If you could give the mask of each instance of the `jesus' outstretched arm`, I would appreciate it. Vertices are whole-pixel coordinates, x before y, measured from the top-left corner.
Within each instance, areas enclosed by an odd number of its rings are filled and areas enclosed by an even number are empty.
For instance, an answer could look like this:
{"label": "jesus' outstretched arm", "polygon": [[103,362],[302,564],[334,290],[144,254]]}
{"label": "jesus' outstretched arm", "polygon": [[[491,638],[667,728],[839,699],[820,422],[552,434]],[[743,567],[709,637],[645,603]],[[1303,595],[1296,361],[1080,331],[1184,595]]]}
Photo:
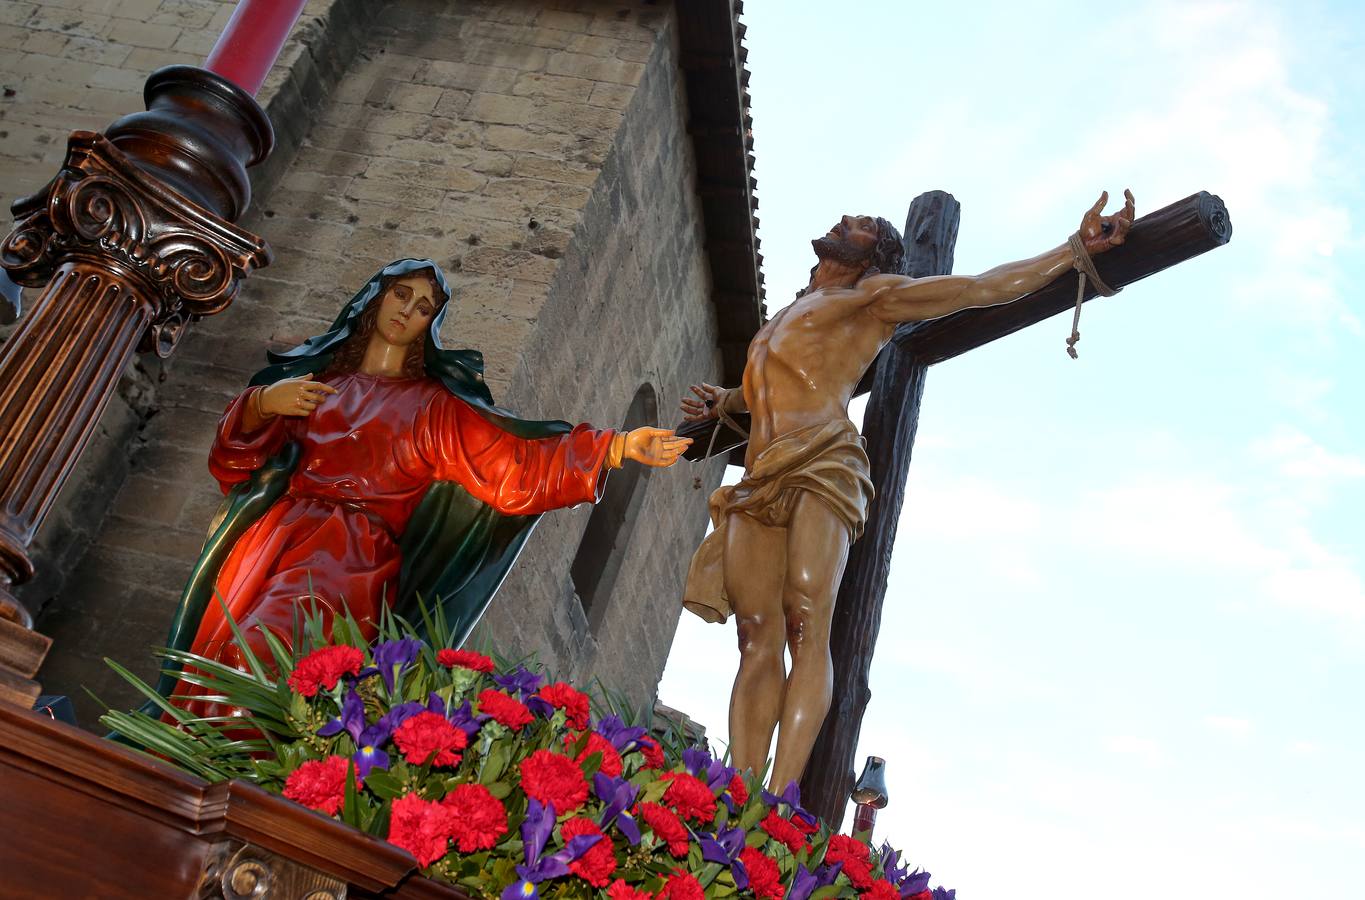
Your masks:
{"label": "jesus' outstretched arm", "polygon": [[[977,276],[938,276],[916,278],[894,275],[874,275],[859,282],[858,287],[870,294],[868,312],[886,324],[933,319],[966,309],[992,306],[1010,302],[1047,285],[1071,268],[1075,259],[1069,244],[1064,244],[1030,259],[1003,264]],[[1079,231],[1086,250],[1092,256],[1123,243],[1134,218],[1135,207],[1132,193],[1125,190],[1126,204],[1116,215],[1100,215],[1109,196],[1106,191],[1084,216]]]}

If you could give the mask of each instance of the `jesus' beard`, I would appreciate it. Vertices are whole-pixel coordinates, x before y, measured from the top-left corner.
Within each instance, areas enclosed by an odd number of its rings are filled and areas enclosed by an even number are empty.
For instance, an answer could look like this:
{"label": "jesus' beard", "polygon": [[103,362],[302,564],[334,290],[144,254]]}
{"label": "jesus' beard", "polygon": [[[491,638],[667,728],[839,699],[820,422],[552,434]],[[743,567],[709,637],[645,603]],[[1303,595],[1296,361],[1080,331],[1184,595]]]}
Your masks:
{"label": "jesus' beard", "polygon": [[821,260],[830,260],[847,266],[867,265],[871,254],[866,250],[846,240],[838,240],[825,236],[812,240],[812,246],[817,257]]}

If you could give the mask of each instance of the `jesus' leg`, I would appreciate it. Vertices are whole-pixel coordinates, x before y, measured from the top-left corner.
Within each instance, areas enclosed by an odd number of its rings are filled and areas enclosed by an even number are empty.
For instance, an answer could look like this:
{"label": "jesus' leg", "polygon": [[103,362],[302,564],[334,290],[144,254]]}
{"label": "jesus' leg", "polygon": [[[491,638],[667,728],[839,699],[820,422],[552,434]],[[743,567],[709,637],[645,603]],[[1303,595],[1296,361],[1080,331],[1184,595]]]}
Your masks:
{"label": "jesus' leg", "polygon": [[787,643],[793,661],[781,717],[777,750],[769,784],[771,790],[779,791],[802,774],[829,707],[832,690],[832,668],[829,645],[830,626],[835,599],[849,551],[850,534],[847,526],[826,503],[813,494],[806,494],[798,500],[788,524],[786,577],[782,589],[782,605]]}
{"label": "jesus' leg", "polygon": [[785,632],[781,601],[786,537],[785,529],[762,525],[745,514],[733,513],[728,517],[725,550],[724,580],[726,593],[735,613],[741,658],[731,697],[729,720],[731,763],[742,770],[748,768],[759,774],[767,761],[772,735],[781,711],[785,686],[784,644]]}

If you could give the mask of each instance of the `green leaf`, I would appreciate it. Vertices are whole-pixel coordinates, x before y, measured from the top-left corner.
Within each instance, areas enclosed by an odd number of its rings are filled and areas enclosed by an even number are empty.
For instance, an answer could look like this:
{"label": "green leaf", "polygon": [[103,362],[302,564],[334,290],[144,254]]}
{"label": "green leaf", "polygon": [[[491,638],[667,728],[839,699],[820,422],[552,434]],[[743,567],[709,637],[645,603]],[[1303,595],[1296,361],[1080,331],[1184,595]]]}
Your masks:
{"label": "green leaf", "polygon": [[364,781],[365,787],[383,800],[391,800],[399,796],[403,793],[402,783],[392,775],[379,769],[372,770]]}
{"label": "green leaf", "polygon": [[354,760],[348,759],[342,815],[343,822],[353,827],[360,828],[360,820],[359,799],[355,784],[355,767]]}
{"label": "green leaf", "polygon": [[[728,867],[715,863],[708,863],[695,875],[703,888],[707,888],[715,880],[722,870],[728,870]],[[700,849],[695,845],[691,848],[697,850],[698,861],[700,861]],[[689,850],[689,863],[692,864],[691,852]],[[697,867],[694,864],[693,869]]]}
{"label": "green leaf", "polygon": [[504,774],[511,759],[512,749],[507,743],[498,743],[484,756],[479,778],[479,782],[485,786],[493,784]]}
{"label": "green leaf", "polygon": [[271,680],[264,666],[251,648],[244,635],[232,616],[228,606],[215,588],[214,595],[222,609],[225,618],[233,635],[233,642],[237,645],[242,659],[246,664],[252,675],[260,682],[270,682]]}
{"label": "green leaf", "polygon": [[767,814],[767,808],[760,799],[751,802],[740,817],[739,826],[747,832],[751,831]]}
{"label": "green leaf", "polygon": [[815,889],[811,895],[810,900],[828,900],[839,895],[842,889],[837,885],[829,885]]}

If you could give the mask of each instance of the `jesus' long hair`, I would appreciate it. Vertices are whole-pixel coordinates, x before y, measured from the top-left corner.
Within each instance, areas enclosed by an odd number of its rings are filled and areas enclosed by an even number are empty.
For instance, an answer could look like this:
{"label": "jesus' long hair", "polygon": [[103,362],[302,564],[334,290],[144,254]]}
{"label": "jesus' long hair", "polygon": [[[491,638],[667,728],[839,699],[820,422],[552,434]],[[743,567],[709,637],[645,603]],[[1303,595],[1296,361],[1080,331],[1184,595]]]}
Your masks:
{"label": "jesus' long hair", "polygon": [[[395,281],[404,275],[385,278],[379,291],[356,319],[353,333],[336,349],[322,376],[352,374],[359,370],[371,337],[377,325],[377,320],[382,302]],[[408,378],[425,378],[424,356],[427,337],[425,332],[409,345],[402,365],[402,376]],[[438,310],[445,303],[444,294],[434,280],[430,278],[433,289],[433,296]]]}

